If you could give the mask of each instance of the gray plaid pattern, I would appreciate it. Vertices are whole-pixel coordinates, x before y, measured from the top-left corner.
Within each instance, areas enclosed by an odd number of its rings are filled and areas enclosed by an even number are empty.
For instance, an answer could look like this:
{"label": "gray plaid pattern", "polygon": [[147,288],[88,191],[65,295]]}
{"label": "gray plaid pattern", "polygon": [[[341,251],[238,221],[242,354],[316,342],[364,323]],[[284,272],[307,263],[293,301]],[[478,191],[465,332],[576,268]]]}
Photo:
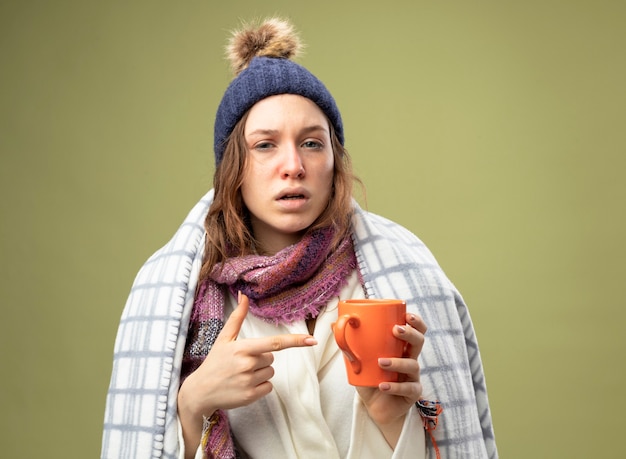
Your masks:
{"label": "gray plaid pattern", "polygon": [[[121,318],[114,351],[112,375],[106,403],[101,457],[109,459],[128,458],[176,458],[178,451],[176,406],[182,356],[202,257],[204,238],[203,222],[213,197],[212,189],[191,211],[172,239],[146,262],[137,275]],[[407,230],[386,219],[363,211],[355,204],[357,209],[353,238],[359,266],[365,285],[366,295],[370,297],[407,299],[408,308],[422,315],[429,327],[426,343],[420,357],[422,380],[426,397],[441,400],[444,410],[435,434],[443,458],[496,458],[497,454],[481,361],[469,313],[461,297],[422,242]],[[435,457],[431,447],[428,457]]]}
{"label": "gray plaid pattern", "polygon": [[[498,458],[481,360],[474,331],[467,307],[459,293],[445,275],[428,249],[415,235],[393,222],[382,217],[357,209],[357,218],[353,236],[360,270],[365,284],[366,296],[377,298],[399,298],[407,300],[407,309],[420,314],[428,326],[425,345],[420,355],[421,381],[423,385],[425,398],[441,400],[444,410],[434,434],[443,458]],[[434,451],[429,447],[429,457],[434,457]]]}
{"label": "gray plaid pattern", "polygon": [[130,458],[165,458],[176,459],[178,455],[178,441],[176,420],[177,412],[176,404],[182,358],[202,256],[204,233],[203,223],[213,196],[212,190],[196,204],[172,239],[143,265],[136,277],[121,318],[114,350],[112,375],[106,403],[101,457],[113,459]]}

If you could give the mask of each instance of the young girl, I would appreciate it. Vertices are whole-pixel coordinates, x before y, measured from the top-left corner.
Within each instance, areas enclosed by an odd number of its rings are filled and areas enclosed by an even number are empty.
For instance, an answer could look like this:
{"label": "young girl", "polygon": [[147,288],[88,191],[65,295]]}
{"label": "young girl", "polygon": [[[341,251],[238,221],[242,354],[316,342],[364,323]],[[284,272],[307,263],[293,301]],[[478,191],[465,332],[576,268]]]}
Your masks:
{"label": "young girl", "polygon": [[[497,457],[480,356],[468,311],[461,297],[422,242],[398,224],[362,210],[352,198],[353,177],[339,110],[327,88],[308,70],[290,60],[298,51],[300,43],[290,24],[277,18],[235,33],[228,48],[235,77],[227,89],[217,111],[214,136],[216,167],[213,189],[196,205],[171,241],[148,260],[136,278],[120,324],[105,418],[102,457],[402,458],[443,457]],[[407,303],[406,325],[394,327],[393,335],[406,343],[403,358],[378,360],[381,367],[401,374],[397,382],[382,382],[377,388],[349,386],[342,355],[333,338],[331,325],[337,318],[337,303],[344,298],[404,298]]]}

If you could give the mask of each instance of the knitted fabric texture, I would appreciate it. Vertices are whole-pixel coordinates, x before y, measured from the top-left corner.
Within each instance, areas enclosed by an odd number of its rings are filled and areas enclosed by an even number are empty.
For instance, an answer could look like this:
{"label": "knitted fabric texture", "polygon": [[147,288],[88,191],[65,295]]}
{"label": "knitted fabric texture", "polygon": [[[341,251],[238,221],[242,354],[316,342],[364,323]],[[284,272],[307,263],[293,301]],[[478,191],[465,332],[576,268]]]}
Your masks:
{"label": "knitted fabric texture", "polygon": [[[336,250],[330,251],[334,232],[329,227],[306,234],[300,242],[284,249],[273,256],[252,255],[227,259],[224,266],[217,265],[209,278],[201,284],[193,307],[187,343],[183,358],[181,375],[183,379],[198,368],[210,350],[224,324],[224,294],[226,289],[234,295],[240,291],[248,296],[250,303],[250,314],[271,323],[290,323],[310,317],[317,317],[321,309],[346,285],[349,275],[358,266],[350,236],[344,238]],[[206,458],[233,458],[235,451],[226,414],[219,409],[209,420],[205,419],[202,445]]]}
{"label": "knitted fabric texture", "polygon": [[217,111],[214,127],[214,149],[216,165],[221,162],[228,139],[236,124],[251,107],[259,101],[272,95],[287,94],[301,95],[313,101],[324,113],[331,123],[340,142],[344,144],[343,124],[340,113],[334,99],[322,82],[304,67],[285,58],[255,57],[251,61],[248,67],[242,71],[230,84],[226,90]]}
{"label": "knitted fabric texture", "polygon": [[203,431],[201,441],[203,456],[209,459],[236,458],[237,457],[228,422],[225,412],[222,410],[218,410],[209,418],[204,418],[203,423]]}

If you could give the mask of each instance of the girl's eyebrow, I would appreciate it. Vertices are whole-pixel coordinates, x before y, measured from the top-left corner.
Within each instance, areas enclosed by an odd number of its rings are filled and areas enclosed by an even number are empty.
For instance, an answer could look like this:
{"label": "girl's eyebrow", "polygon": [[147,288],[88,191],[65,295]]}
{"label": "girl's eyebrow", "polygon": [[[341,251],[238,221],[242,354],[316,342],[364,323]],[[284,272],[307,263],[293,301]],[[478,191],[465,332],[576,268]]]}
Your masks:
{"label": "girl's eyebrow", "polygon": [[268,135],[270,136],[278,134],[279,130],[269,129],[258,129],[256,130],[251,132],[246,136],[261,135]]}
{"label": "girl's eyebrow", "polygon": [[[279,134],[279,131],[275,129],[257,129],[245,135],[246,137],[253,136],[273,136]],[[301,130],[301,134],[307,134],[311,132],[320,131],[324,131],[322,132],[328,133],[328,129],[321,125],[312,125],[306,127]]]}
{"label": "girl's eyebrow", "polygon": [[316,131],[322,131],[326,133],[328,133],[328,129],[321,125],[313,125],[307,127],[302,130],[302,133],[306,133],[305,134]]}

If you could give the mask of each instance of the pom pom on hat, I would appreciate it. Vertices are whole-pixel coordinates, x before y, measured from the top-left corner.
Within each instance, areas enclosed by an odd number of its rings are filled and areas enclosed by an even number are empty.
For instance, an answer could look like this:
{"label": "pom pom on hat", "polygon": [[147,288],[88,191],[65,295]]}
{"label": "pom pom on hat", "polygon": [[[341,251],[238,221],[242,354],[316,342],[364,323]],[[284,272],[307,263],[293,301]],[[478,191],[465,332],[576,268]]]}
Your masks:
{"label": "pom pom on hat", "polygon": [[301,95],[316,103],[329,119],[340,142],[344,144],[343,126],[340,113],[332,96],[320,80],[303,67],[290,60],[297,55],[302,48],[300,40],[294,29],[286,20],[271,18],[258,25],[246,26],[233,34],[226,49],[235,77],[227,88],[217,111],[214,129],[214,147],[216,166],[221,162],[228,139],[235,126],[247,111],[257,102],[272,95],[287,94]]}
{"label": "pom pom on hat", "polygon": [[247,24],[241,29],[233,32],[232,36],[226,48],[226,55],[231,64],[231,69],[236,76],[247,67],[254,57],[268,57],[290,59],[297,57],[302,49],[302,44],[297,33],[291,24],[281,18],[270,18],[259,25]]}

